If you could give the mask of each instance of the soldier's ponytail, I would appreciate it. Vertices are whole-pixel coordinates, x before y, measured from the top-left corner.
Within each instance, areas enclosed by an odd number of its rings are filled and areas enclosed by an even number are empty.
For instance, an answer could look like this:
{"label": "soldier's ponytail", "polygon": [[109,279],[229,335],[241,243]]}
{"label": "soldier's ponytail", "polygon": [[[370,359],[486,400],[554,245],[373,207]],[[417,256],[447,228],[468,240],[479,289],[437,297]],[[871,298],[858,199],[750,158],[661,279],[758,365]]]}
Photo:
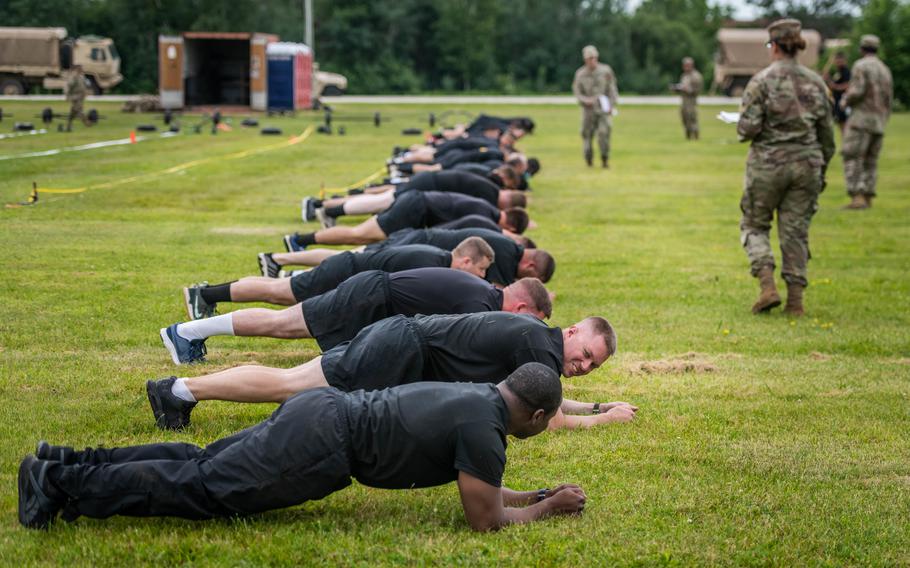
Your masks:
{"label": "soldier's ponytail", "polygon": [[795,57],[800,50],[804,50],[807,46],[805,39],[801,37],[793,38],[788,37],[775,42],[784,54],[790,57]]}

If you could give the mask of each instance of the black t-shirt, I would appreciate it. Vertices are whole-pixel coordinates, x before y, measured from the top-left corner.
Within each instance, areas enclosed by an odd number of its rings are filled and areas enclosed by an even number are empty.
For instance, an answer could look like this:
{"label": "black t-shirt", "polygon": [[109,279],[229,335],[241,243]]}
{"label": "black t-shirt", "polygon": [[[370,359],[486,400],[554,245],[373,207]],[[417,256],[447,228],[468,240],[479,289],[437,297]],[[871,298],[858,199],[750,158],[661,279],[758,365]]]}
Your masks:
{"label": "black t-shirt", "polygon": [[500,219],[500,212],[497,207],[484,200],[456,193],[436,192],[424,192],[426,207],[426,226],[430,227],[470,215],[478,215],[486,217],[495,222]]}
{"label": "black t-shirt", "polygon": [[496,149],[479,148],[475,150],[453,150],[436,159],[435,162],[441,165],[443,169],[449,169],[460,163],[473,162],[484,162],[490,160],[504,160],[505,156],[500,150]]}
{"label": "black t-shirt", "polygon": [[419,333],[427,346],[424,365],[424,377],[428,380],[462,379],[476,381],[499,382],[523,364],[533,362],[545,364],[560,375],[563,369],[563,344],[562,333],[559,328],[551,328],[534,316],[501,312],[490,312],[476,314],[420,316],[414,318]]}
{"label": "black t-shirt", "polygon": [[462,194],[481,199],[497,207],[500,187],[488,178],[463,171],[451,170],[436,172],[425,172],[418,174],[405,183],[400,185],[396,189],[396,196],[408,191],[441,192],[448,192]]}
{"label": "black t-shirt", "polygon": [[394,248],[402,245],[421,244],[434,246],[442,249],[451,251],[464,240],[473,236],[480,237],[490,245],[495,255],[494,263],[488,268],[486,277],[488,281],[504,285],[509,285],[517,279],[518,266],[524,251],[524,246],[515,243],[512,239],[494,231],[480,228],[469,228],[454,230],[435,228],[396,231],[391,235],[385,248]]}
{"label": "black t-shirt", "polygon": [[465,171],[477,174],[478,175],[486,175],[493,170],[505,163],[500,160],[487,160],[482,162],[467,162],[454,165],[450,171]]}
{"label": "black t-shirt", "polygon": [[490,230],[498,233],[502,233],[502,228],[495,222],[486,217],[479,215],[469,215],[461,218],[434,226],[437,229],[449,229],[454,230],[466,228],[480,228]]}
{"label": "black t-shirt", "polygon": [[412,316],[419,314],[454,314],[498,311],[502,309],[503,293],[485,280],[466,272],[449,268],[421,268],[393,273],[389,277],[389,284],[391,308],[390,313]]}
{"label": "black t-shirt", "polygon": [[508,409],[496,386],[491,384],[444,383],[421,382],[377,391],[357,391],[347,394],[352,454],[352,476],[366,486],[393,489],[417,488],[441,485],[457,480],[459,470],[494,486],[500,487],[506,461],[506,435],[509,418]]}
{"label": "black t-shirt", "polygon": [[415,268],[432,267],[450,267],[452,259],[451,253],[436,247],[423,244],[410,244],[406,246],[390,247],[353,254],[355,271],[359,273],[368,270],[381,270],[385,272],[396,272]]}
{"label": "black t-shirt", "polygon": [[[831,73],[830,76],[832,82],[837,85],[841,85],[849,83],[851,75],[850,67],[846,66],[841,67],[835,67]],[[843,96],[843,91],[831,91],[836,102]]]}
{"label": "black t-shirt", "polygon": [[471,150],[483,147],[490,148],[497,148],[499,144],[498,140],[481,136],[472,136],[467,138],[458,138],[450,140],[436,146],[436,151],[435,155],[439,156],[453,150]]}

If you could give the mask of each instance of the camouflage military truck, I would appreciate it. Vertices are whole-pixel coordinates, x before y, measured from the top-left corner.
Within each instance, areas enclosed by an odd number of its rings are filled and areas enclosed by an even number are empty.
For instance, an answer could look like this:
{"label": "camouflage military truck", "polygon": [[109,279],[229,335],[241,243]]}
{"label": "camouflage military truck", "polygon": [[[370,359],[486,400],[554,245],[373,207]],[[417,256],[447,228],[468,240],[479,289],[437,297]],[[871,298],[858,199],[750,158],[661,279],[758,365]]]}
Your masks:
{"label": "camouflage military truck", "polygon": [[94,94],[98,94],[119,84],[123,78],[120,72],[120,58],[113,41],[109,38],[90,36],[67,38],[67,30],[63,28],[42,28],[0,27],[0,95],[18,95],[27,93],[33,86],[42,86],[47,89],[65,89],[64,71],[74,64],[80,64]]}
{"label": "camouflage military truck", "polygon": [[[766,45],[769,33],[763,28],[723,28],[717,32],[718,49],[715,55],[714,79],[711,89],[712,93],[719,91],[728,96],[740,96],[746,85],[753,75],[770,64],[770,53]],[[807,41],[807,48],[799,53],[798,60],[804,66],[814,69],[818,61],[821,44],[821,36],[817,31],[804,29],[801,36]]]}

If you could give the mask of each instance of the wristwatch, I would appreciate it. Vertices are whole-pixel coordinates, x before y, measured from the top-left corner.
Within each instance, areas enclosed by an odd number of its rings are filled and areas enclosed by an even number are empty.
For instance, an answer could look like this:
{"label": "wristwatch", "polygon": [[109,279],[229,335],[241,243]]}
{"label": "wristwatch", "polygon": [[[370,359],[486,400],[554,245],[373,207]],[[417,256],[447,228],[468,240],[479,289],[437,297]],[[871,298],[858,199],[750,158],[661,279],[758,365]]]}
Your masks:
{"label": "wristwatch", "polygon": [[537,495],[537,502],[543,501],[546,497],[547,493],[550,490],[547,488],[543,488],[538,490]]}
{"label": "wristwatch", "polygon": [[592,414],[596,415],[600,414],[600,403],[598,402],[593,404]]}

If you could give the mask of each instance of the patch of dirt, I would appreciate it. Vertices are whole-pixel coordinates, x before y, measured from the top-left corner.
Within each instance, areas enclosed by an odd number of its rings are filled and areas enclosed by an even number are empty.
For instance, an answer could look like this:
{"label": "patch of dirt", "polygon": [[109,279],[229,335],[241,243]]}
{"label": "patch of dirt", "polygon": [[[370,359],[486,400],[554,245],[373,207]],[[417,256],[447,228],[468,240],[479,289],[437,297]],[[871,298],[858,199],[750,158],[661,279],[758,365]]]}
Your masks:
{"label": "patch of dirt", "polygon": [[717,367],[705,355],[694,352],[689,352],[684,354],[666,359],[658,360],[633,362],[628,365],[629,370],[636,373],[657,374],[711,373],[717,371]]}
{"label": "patch of dirt", "polygon": [[211,232],[215,234],[228,235],[273,235],[277,234],[275,228],[263,227],[216,227],[211,229]]}
{"label": "patch of dirt", "polygon": [[904,365],[910,365],[910,358],[901,358],[895,360],[896,363]]}
{"label": "patch of dirt", "polygon": [[820,361],[827,361],[831,359],[833,357],[830,355],[818,352],[813,352],[808,356],[812,359]]}

